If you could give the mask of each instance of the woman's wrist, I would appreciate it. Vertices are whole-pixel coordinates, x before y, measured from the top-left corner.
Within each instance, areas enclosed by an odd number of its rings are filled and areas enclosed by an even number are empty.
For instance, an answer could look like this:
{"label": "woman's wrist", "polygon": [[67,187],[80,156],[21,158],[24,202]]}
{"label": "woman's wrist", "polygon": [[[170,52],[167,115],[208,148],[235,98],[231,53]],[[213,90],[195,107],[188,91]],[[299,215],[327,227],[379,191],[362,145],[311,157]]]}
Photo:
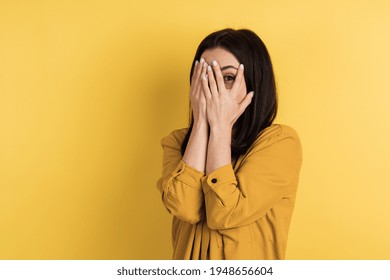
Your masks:
{"label": "woman's wrist", "polygon": [[212,133],[216,135],[223,136],[229,136],[230,138],[232,130],[232,126],[228,124],[224,124],[222,123],[220,124],[216,124],[210,125],[210,133]]}
{"label": "woman's wrist", "polygon": [[199,118],[198,119],[194,119],[193,128],[193,129],[200,130],[207,130],[208,128],[208,123],[206,118],[203,119]]}

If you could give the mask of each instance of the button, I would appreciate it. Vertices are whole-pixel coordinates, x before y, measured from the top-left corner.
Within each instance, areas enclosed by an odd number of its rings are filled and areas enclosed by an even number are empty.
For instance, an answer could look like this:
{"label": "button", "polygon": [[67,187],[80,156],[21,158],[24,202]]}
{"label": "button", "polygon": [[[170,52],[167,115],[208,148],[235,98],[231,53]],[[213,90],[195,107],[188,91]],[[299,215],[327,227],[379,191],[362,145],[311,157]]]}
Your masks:
{"label": "button", "polygon": [[214,184],[217,183],[217,179],[215,178],[214,178],[210,181]]}

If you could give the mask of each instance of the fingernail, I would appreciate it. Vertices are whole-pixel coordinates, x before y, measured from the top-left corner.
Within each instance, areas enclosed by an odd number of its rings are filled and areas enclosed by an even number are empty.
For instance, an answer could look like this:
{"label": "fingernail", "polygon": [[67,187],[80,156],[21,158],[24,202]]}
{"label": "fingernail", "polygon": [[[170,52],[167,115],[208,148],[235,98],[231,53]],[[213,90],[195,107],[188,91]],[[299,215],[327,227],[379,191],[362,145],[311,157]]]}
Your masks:
{"label": "fingernail", "polygon": [[212,70],[211,66],[206,67],[208,68],[208,71],[212,71]]}
{"label": "fingernail", "polygon": [[207,80],[207,75],[206,73],[203,77],[203,80]]}
{"label": "fingernail", "polygon": [[200,63],[203,63],[204,62],[204,58],[201,58],[200,61]]}
{"label": "fingernail", "polygon": [[195,62],[195,66],[197,66],[199,63],[197,59]]}
{"label": "fingernail", "polygon": [[218,64],[216,60],[213,60],[212,64],[214,65],[212,66],[218,66]]}
{"label": "fingernail", "polygon": [[239,69],[244,69],[244,65],[242,64],[241,63],[239,67],[241,68]]}

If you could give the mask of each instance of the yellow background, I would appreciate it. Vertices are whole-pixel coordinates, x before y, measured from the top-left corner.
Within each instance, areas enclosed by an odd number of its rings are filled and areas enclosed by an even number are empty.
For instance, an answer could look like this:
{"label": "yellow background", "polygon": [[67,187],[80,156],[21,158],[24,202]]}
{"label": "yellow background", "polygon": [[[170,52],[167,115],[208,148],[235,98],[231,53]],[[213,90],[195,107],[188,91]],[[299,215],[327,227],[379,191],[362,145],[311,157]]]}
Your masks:
{"label": "yellow background", "polygon": [[300,135],[303,146],[304,158],[296,206],[290,232],[287,254],[288,259],[390,259],[390,88],[389,84],[390,46],[390,1],[333,0],[265,1],[75,1],[27,1],[0,1],[0,259],[169,259],[171,255],[170,232],[170,216],[164,209],[155,185],[161,171],[161,155],[160,138],[174,129],[186,126],[188,118],[188,97],[190,65],[199,42],[210,32],[227,27],[252,29],[265,41],[273,60],[279,89],[280,109],[277,121],[293,126]]}

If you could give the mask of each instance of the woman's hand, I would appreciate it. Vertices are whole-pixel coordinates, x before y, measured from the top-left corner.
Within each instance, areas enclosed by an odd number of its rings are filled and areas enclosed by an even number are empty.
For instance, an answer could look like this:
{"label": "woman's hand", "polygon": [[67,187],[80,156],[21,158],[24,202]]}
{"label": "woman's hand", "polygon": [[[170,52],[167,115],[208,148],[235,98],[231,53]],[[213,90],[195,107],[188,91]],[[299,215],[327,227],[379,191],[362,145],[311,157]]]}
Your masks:
{"label": "woman's hand", "polygon": [[246,87],[243,73],[244,69],[242,65],[239,66],[235,80],[231,89],[227,90],[225,86],[224,79],[217,61],[212,61],[213,69],[209,65],[206,76],[202,76],[203,91],[205,96],[206,101],[207,119],[210,126],[210,132],[207,151],[206,170],[206,174],[209,174],[215,170],[223,166],[231,163],[231,140],[232,128],[234,124],[239,117],[245,110],[252,100],[253,92],[246,94]]}
{"label": "woman's hand", "polygon": [[242,64],[239,66],[235,81],[232,87],[229,91],[225,88],[224,79],[217,61],[212,62],[213,67],[208,66],[207,75],[202,75],[203,90],[206,101],[207,118],[210,128],[221,128],[225,131],[227,129],[231,131],[233,125],[251,102],[253,95],[253,91],[246,95],[246,87],[243,72],[244,72],[244,68]]}
{"label": "woman's hand", "polygon": [[190,98],[191,106],[194,120],[194,124],[200,124],[207,123],[206,106],[206,101],[204,93],[203,94],[202,78],[206,73],[208,64],[201,57],[200,62],[196,61],[194,69],[192,79],[191,77]]}
{"label": "woman's hand", "polygon": [[193,116],[193,126],[182,160],[189,166],[201,172],[205,172],[205,167],[208,137],[208,128],[206,110],[206,100],[203,92],[202,79],[201,77],[205,75],[207,70],[207,65],[203,58],[198,62],[196,60],[194,68],[193,75],[191,79],[190,95],[191,105]]}

